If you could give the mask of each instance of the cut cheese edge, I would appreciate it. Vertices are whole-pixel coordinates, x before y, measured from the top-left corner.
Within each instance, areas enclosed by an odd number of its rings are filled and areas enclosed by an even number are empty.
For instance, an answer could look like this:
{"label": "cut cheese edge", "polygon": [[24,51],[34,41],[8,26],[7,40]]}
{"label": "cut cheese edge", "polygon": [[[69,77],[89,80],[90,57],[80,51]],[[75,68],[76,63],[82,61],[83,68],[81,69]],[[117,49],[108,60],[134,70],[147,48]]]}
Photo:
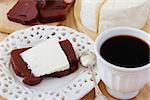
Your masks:
{"label": "cut cheese edge", "polygon": [[81,23],[90,30],[96,33],[99,31],[97,30],[98,28],[98,23],[99,11],[101,7],[104,3],[106,0],[81,0],[81,4],[80,13]]}
{"label": "cut cheese edge", "polygon": [[[106,0],[93,0],[95,1],[87,0],[89,1],[83,0],[85,1],[81,0],[76,0],[75,4],[74,5],[74,15],[77,27],[79,31],[83,32],[88,35],[93,39],[95,39],[97,36],[99,17],[99,13],[96,12],[99,12],[100,7],[103,5]],[[93,13],[95,14],[90,14],[92,13],[91,12],[87,12],[88,10],[92,10],[92,12]],[[82,3],[85,2],[84,7],[80,4],[84,4]],[[88,13],[88,16],[84,16],[86,15],[83,13]],[[94,18],[91,19],[92,15]],[[95,25],[93,26],[91,28],[91,25]],[[91,7],[91,2],[92,2],[92,6]],[[92,9],[89,9],[90,6]],[[89,19],[90,20],[85,20],[85,19]],[[92,23],[93,24],[88,24],[88,23]],[[82,8],[82,13],[81,11]],[[88,21],[90,22],[87,22]]]}
{"label": "cut cheese edge", "polygon": [[79,31],[83,32],[88,35],[93,39],[95,39],[97,35],[97,33],[92,31],[86,27],[81,23],[80,13],[81,5],[81,0],[76,0],[75,4],[74,5],[74,16],[77,28]]}
{"label": "cut cheese edge", "polygon": [[95,32],[97,32],[97,24],[96,26],[97,19],[97,15],[96,17],[97,13],[96,10],[97,12],[97,4],[100,3],[101,0],[82,0],[81,3],[81,8],[80,15],[81,21],[83,24],[84,26],[85,24],[85,28],[86,27],[92,31]]}
{"label": "cut cheese edge", "polygon": [[99,31],[102,32],[110,28],[112,28],[118,26],[124,26],[133,27],[137,28],[142,29],[146,23],[146,21],[147,21],[150,9],[149,0],[107,0],[104,5],[100,11],[100,16],[99,27]]}
{"label": "cut cheese edge", "polygon": [[56,72],[63,71],[70,68],[69,63],[67,58],[65,54],[57,40],[56,40],[52,38],[51,38],[47,40],[34,47],[31,48],[24,52],[20,54],[23,59],[27,64],[28,65],[28,69],[30,69],[33,75],[37,76],[37,77],[50,74]]}

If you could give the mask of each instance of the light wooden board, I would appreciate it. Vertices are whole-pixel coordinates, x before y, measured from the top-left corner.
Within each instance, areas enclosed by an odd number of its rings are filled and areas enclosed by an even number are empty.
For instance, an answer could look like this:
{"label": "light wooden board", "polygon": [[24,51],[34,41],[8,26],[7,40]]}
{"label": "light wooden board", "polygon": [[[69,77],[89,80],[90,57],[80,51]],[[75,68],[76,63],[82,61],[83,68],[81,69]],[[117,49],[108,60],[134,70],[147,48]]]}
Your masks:
{"label": "light wooden board", "polygon": [[[18,0],[0,0],[0,32],[9,33],[11,33],[17,30],[23,29],[28,27],[30,26],[22,25],[22,24],[11,21],[8,20],[7,16],[7,12],[15,5]],[[43,24],[46,25],[58,25],[61,23],[59,22],[54,22],[56,23]]]}
{"label": "light wooden board", "polygon": [[[149,84],[146,85],[140,92],[137,97],[136,97],[131,100],[150,100],[150,81]],[[77,30],[76,24],[74,18],[73,7],[68,15],[68,19],[65,21],[60,24],[66,26],[73,28]],[[107,92],[105,88],[105,86],[102,81],[99,83],[99,85],[102,91],[108,98],[108,100],[118,100],[113,98],[107,93]],[[81,99],[82,100],[94,100],[94,90],[93,90],[86,95],[86,96]],[[8,34],[0,33],[0,41],[2,41],[6,36],[7,38]],[[148,30],[150,33],[149,28],[150,30],[150,24],[147,23],[145,30]],[[90,36],[93,34],[90,33],[84,33]],[[0,100],[3,100],[5,99],[1,99],[1,98],[0,96]],[[94,37],[93,39],[95,39]]]}

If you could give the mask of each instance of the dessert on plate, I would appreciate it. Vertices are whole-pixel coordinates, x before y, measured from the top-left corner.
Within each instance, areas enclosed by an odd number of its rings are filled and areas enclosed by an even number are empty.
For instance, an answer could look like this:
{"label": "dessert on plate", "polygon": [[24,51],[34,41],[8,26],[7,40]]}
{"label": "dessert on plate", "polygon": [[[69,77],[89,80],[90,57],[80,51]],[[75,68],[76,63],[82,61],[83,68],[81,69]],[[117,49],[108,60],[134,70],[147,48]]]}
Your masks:
{"label": "dessert on plate", "polygon": [[69,40],[58,41],[55,39],[51,38],[33,47],[27,48],[23,48],[12,50],[11,55],[11,61],[13,68],[13,69],[16,74],[17,75],[24,78],[22,82],[28,85],[35,85],[41,82],[41,80],[45,77],[55,77],[59,78],[70,74],[77,70],[78,68],[78,60],[75,54],[75,52]]}
{"label": "dessert on plate", "polygon": [[[88,69],[83,67],[79,62],[79,58],[82,56],[83,52],[88,52],[93,51],[93,45],[94,41],[89,37],[84,34],[70,28],[62,26],[48,26],[38,25],[27,29],[21,30],[14,32],[7,37],[0,45],[0,73],[2,77],[0,80],[0,88],[1,90],[0,95],[9,100],[22,99],[20,100],[27,99],[31,99],[33,100],[42,99],[46,100],[51,99],[56,99],[60,100],[65,99],[72,99],[76,100],[80,99],[89,92],[93,89],[93,81],[90,74]],[[94,64],[94,69],[97,82],[101,81],[100,80],[100,76],[98,72],[98,67]]]}

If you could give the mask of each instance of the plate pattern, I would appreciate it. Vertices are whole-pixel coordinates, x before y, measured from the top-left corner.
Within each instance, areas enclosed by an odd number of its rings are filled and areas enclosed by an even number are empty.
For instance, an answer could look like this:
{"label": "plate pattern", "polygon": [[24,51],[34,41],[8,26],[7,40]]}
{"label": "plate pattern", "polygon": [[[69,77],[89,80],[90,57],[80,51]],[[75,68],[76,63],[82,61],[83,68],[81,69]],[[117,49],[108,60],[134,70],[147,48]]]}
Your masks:
{"label": "plate pattern", "polygon": [[[62,87],[60,89],[59,87],[54,89],[45,89],[41,90],[34,88],[30,88],[22,83],[17,77],[13,71],[10,62],[10,53],[13,49],[33,46],[49,38],[53,37],[57,39],[58,41],[66,39],[69,39],[73,45],[74,48],[77,56],[80,57],[81,53],[85,51],[93,51],[93,40],[84,34],[76,31],[70,28],[62,26],[43,26],[37,25],[39,26],[34,26],[27,29],[17,31],[8,36],[5,40],[0,43],[0,95],[4,96],[6,99],[11,100],[71,100],[79,99],[82,97],[86,94],[93,88],[94,84],[90,74],[88,70],[84,68],[79,72],[77,73],[78,75],[72,79],[73,80],[69,82]],[[98,83],[100,80],[100,76],[98,73],[98,69],[96,65],[95,67],[95,75]],[[82,67],[81,64],[80,67]],[[67,76],[70,77],[72,76]]]}

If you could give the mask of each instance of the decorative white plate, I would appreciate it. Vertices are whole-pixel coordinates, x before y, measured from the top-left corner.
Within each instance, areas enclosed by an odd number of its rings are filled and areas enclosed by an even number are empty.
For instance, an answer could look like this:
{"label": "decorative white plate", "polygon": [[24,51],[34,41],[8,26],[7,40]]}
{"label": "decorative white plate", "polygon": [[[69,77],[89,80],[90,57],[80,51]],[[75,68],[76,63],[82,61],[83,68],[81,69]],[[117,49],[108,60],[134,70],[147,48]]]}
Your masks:
{"label": "decorative white plate", "polygon": [[[88,37],[82,33],[76,31],[70,28],[61,26],[35,26],[33,27],[15,32],[8,36],[5,40],[0,43],[0,95],[10,100],[72,100],[79,99],[88,93],[93,87],[94,86],[93,81],[89,72],[86,68],[84,68],[80,65],[78,70],[75,72],[67,76],[60,78],[49,78],[45,79],[39,84],[35,86],[28,86],[22,83],[22,78],[17,76],[16,75],[12,69],[10,62],[10,53],[12,49],[19,48],[33,46],[39,43],[40,42],[45,40],[51,37],[54,37],[59,40],[68,39],[70,40],[73,45],[73,46],[78,57],[85,51],[93,51],[93,44],[94,42]],[[100,80],[100,76],[99,76],[97,67],[95,66],[96,71],[97,71],[95,75],[98,83]]]}

